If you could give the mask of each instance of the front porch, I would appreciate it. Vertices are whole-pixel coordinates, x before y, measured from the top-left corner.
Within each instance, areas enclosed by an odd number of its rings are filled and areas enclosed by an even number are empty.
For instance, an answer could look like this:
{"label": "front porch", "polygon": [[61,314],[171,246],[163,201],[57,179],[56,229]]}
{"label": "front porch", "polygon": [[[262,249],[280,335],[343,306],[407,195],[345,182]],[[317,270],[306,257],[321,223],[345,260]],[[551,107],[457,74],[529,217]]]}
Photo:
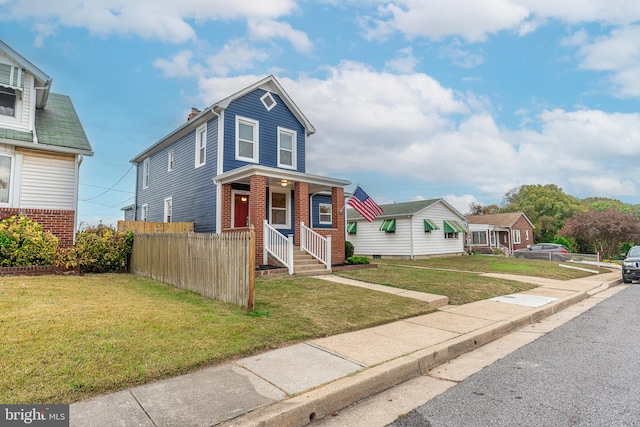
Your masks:
{"label": "front porch", "polygon": [[[218,187],[219,207],[217,221],[220,233],[244,230],[253,224],[256,237],[256,266],[269,263],[269,259],[278,259],[279,263],[287,264],[291,274],[294,270],[295,257],[288,252],[294,247],[306,252],[317,252],[313,255],[325,264],[329,271],[332,264],[341,264],[345,262],[344,199],[344,186],[350,184],[348,181],[334,179],[292,171],[288,171],[256,165],[248,166],[220,175],[214,180]],[[312,199],[321,195],[330,201],[330,212],[326,211],[323,215],[324,222],[319,226],[313,215],[319,214],[312,206]],[[272,255],[270,244],[280,247],[287,246],[287,255],[266,257],[267,251]],[[322,250],[322,244],[328,244],[329,250]],[[319,252],[323,260],[317,257]],[[328,210],[328,203],[323,207]]]}

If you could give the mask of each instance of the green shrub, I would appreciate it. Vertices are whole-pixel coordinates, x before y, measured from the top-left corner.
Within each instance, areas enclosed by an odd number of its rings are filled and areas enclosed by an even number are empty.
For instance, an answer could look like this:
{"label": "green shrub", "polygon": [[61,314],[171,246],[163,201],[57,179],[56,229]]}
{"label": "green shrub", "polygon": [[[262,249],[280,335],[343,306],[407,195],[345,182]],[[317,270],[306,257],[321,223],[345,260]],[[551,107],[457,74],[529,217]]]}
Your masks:
{"label": "green shrub", "polygon": [[345,258],[349,258],[353,256],[354,254],[354,246],[351,242],[347,241],[345,241]]}
{"label": "green shrub", "polygon": [[79,266],[82,272],[121,272],[127,270],[127,263],[128,255],[131,253],[133,241],[133,233],[129,232],[119,232],[110,227],[99,225],[98,227],[88,228],[76,235],[76,245],[72,250],[60,254],[60,262],[66,262],[68,267]]}
{"label": "green shrub", "polygon": [[23,215],[18,216],[13,216],[0,222],[0,266],[17,266],[50,265],[54,262],[56,251],[58,244],[58,239],[51,233],[43,230],[42,226]]}
{"label": "green shrub", "polygon": [[350,265],[361,264],[370,264],[370,261],[368,257],[364,256],[352,256],[347,258],[345,262]]}

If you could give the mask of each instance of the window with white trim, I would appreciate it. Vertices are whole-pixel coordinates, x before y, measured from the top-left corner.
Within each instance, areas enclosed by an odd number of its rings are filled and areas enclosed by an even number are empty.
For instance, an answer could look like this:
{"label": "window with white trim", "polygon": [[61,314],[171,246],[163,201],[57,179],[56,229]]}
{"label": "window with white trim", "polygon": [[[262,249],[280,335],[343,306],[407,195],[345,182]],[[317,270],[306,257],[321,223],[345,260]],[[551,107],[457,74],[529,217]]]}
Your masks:
{"label": "window with white trim", "polygon": [[147,221],[148,219],[148,204],[143,204],[141,207],[141,221]]}
{"label": "window with white trim", "polygon": [[14,89],[3,86],[0,85],[0,115],[12,117],[15,117],[16,109],[16,105],[18,98],[19,93]]}
{"label": "window with white trim", "polygon": [[269,222],[272,227],[277,228],[290,228],[291,221],[290,208],[290,191],[280,192],[270,190],[269,213]]}
{"label": "window with white trim", "polygon": [[195,167],[197,168],[202,166],[206,164],[206,155],[207,131],[206,124],[199,127],[196,131],[195,156]]}
{"label": "window with white trim", "polygon": [[150,176],[150,160],[151,159],[147,158],[143,161],[143,189],[145,189],[149,187],[149,183],[150,179],[149,174]]}
{"label": "window with white trim", "polygon": [[171,149],[168,153],[168,161],[167,170],[169,171],[173,171],[174,167],[174,151],[172,150]]}
{"label": "window with white trim", "polygon": [[278,127],[278,166],[283,168],[294,169],[296,168],[296,143],[297,137],[296,132],[284,128]]}
{"label": "window with white trim", "polygon": [[319,223],[322,224],[332,224],[332,204],[320,203],[319,206]]}
{"label": "window with white trim", "polygon": [[168,223],[172,222],[172,198],[166,198],[164,201],[164,223]]}
{"label": "window with white trim", "polygon": [[521,235],[520,230],[512,230],[513,239],[513,243],[516,244],[520,244],[521,242]]}
{"label": "window with white trim", "polygon": [[254,163],[259,163],[259,139],[258,141],[259,129],[258,122],[247,118],[236,116],[236,159]]}
{"label": "window with white trim", "polygon": [[24,70],[7,63],[3,62],[3,57],[0,56],[0,117],[21,120],[22,100],[22,91],[24,90],[25,78],[25,74]]}
{"label": "window with white trim", "polygon": [[0,206],[9,206],[11,203],[11,191],[13,171],[13,158],[9,156],[4,155],[0,155]]}
{"label": "window with white trim", "polygon": [[525,230],[525,240],[528,241],[529,241],[529,230]]}
{"label": "window with white trim", "polygon": [[274,108],[276,104],[275,100],[270,92],[266,92],[260,99],[267,110],[269,111]]}

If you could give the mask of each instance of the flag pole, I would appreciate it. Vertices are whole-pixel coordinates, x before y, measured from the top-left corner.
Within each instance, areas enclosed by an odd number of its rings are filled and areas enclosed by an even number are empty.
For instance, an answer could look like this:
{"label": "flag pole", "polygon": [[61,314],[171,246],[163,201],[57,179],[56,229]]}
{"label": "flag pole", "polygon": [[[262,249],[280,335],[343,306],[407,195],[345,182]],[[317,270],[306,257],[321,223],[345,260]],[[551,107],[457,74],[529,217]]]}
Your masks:
{"label": "flag pole", "polygon": [[[343,206],[339,212],[341,215],[344,210],[345,210],[348,200],[343,205]],[[351,198],[355,192],[355,191],[359,186],[359,182],[354,188],[354,189],[351,196],[348,198],[351,199]]]}

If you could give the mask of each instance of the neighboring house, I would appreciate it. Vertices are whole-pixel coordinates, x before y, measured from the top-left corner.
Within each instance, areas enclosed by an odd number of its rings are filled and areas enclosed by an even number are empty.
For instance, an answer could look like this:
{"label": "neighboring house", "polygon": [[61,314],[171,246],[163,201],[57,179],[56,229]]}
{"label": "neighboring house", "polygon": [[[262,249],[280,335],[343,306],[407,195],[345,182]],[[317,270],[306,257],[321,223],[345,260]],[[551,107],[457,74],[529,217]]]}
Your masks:
{"label": "neighboring house", "polygon": [[443,199],[432,199],[383,205],[379,206],[385,211],[372,222],[367,221],[358,213],[352,209],[347,210],[347,240],[353,244],[355,255],[362,255],[374,258],[389,257],[416,259],[435,255],[454,254],[463,254],[466,230],[464,223],[465,217]]}
{"label": "neighboring house", "polygon": [[20,213],[37,222],[58,237],[61,246],[71,246],[74,242],[77,218],[79,170],[83,157],[93,155],[92,149],[69,97],[50,92],[53,79],[0,40],[0,220]]}
{"label": "neighboring house", "polygon": [[489,251],[493,248],[498,248],[508,255],[512,255],[514,250],[528,247],[533,244],[533,230],[534,226],[523,212],[522,212],[467,216],[471,238],[469,242],[470,249],[480,251],[485,250]]}
{"label": "neighboring house", "polygon": [[351,182],[306,173],[306,140],[316,130],[273,76],[269,76],[201,111],[194,109],[185,123],[131,160],[137,167],[137,178],[135,204],[124,209],[125,218],[141,221],[180,222],[194,221],[195,232],[221,233],[244,230],[251,224],[255,227],[257,247],[256,262],[261,264],[265,240],[263,221],[283,235],[293,235],[296,246],[301,243],[301,222],[321,235],[332,237],[332,264],[344,262],[344,187]]}

